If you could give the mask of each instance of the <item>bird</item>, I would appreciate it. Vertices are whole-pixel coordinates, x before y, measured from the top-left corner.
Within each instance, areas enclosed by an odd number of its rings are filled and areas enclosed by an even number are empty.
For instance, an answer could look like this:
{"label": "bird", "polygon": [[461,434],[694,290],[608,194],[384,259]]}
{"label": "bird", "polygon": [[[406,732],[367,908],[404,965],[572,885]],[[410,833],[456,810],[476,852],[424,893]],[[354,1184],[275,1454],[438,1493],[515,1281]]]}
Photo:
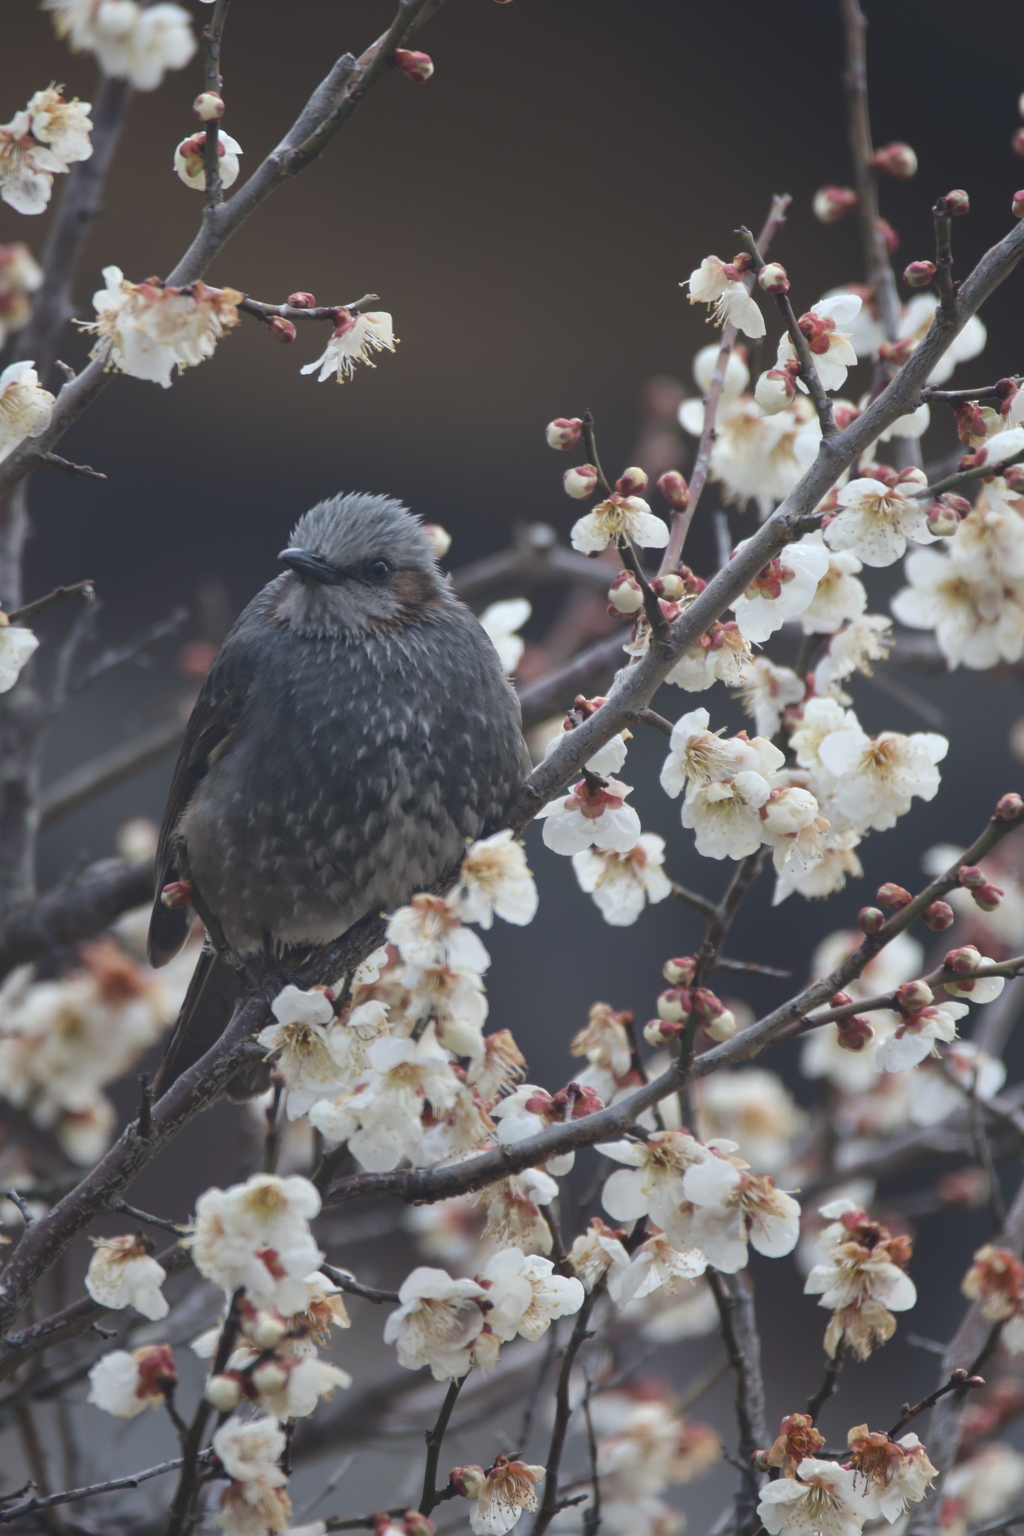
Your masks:
{"label": "bird", "polygon": [[[488,635],[442,576],[421,521],[400,502],[385,495],[347,493],[320,502],[300,518],[279,558],[284,568],[254,597],[229,632],[204,681],[187,725],[160,829],[147,953],[154,968],[164,965],[184,946],[192,922],[186,905],[167,905],[161,893],[186,877],[237,958],[272,957],[293,967],[371,914],[390,912],[455,869],[470,842],[494,831],[530,767],[518,701]],[[206,941],[152,1089],[158,1095],[217,1041],[243,988],[239,972]],[[232,1097],[247,1097],[267,1081],[265,1071],[232,1084]]]}

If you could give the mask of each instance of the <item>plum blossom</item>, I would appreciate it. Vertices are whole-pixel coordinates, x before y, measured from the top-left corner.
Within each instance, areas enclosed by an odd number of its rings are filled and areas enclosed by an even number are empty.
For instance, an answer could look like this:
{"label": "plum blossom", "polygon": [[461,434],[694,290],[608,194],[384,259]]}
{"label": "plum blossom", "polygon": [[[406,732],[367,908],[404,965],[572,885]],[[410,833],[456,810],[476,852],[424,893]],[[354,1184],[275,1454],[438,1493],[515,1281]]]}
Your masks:
{"label": "plum blossom", "polygon": [[442,1381],[464,1377],[472,1363],[472,1348],[484,1324],[484,1315],[475,1303],[486,1296],[486,1290],[471,1279],[453,1279],[443,1270],[419,1267],[406,1278],[399,1290],[400,1306],[388,1317],[384,1331],[384,1343],[396,1343],[399,1364],[408,1369],[416,1370],[427,1364],[435,1380]]}
{"label": "plum blossom", "polygon": [[[814,409],[804,396],[798,395],[788,409],[773,416],[765,417],[752,397],[746,396],[720,407],[716,422],[716,440],[712,449],[710,464],[712,478],[722,484],[726,501],[745,507],[750,500],[756,500],[762,516],[768,516],[776,504],[792,491],[803,474],[805,466],[797,453],[797,443],[814,419]],[[700,401],[686,401],[681,409],[680,418],[685,430],[699,437],[703,427],[703,407]]]}
{"label": "plum blossom", "polygon": [[973,976],[968,973],[993,964],[992,960],[984,956],[972,945],[965,945],[948,953],[944,964],[960,974],[942,983],[949,996],[964,997],[977,1004],[991,1002],[1002,993],[1006,983],[1003,976]]}
{"label": "plum blossom", "polygon": [[17,212],[26,215],[36,215],[44,211],[50,199],[54,175],[66,172],[69,168],[62,158],[50,147],[34,138],[31,131],[31,115],[26,109],[17,113],[9,123],[0,126],[0,198]]}
{"label": "plum blossom", "polygon": [[490,958],[482,942],[476,934],[464,927],[445,898],[424,893],[413,897],[411,903],[398,909],[389,920],[386,934],[388,941],[396,947],[403,960],[411,965],[428,969],[442,967],[481,974],[489,968]]}
{"label": "plum blossom", "polygon": [[910,1107],[910,1118],[916,1126],[936,1125],[966,1104],[965,1095],[976,1093],[983,1100],[993,1097],[1002,1087],[1006,1079],[1006,1064],[969,1041],[954,1041],[941,1055],[941,1071],[936,1063],[929,1063],[921,1072],[915,1073],[912,1083],[913,1098]]}
{"label": "plum blossom", "polygon": [[503,668],[508,675],[514,674],[521,660],[525,647],[525,642],[518,632],[531,616],[533,606],[526,598],[511,598],[492,603],[479,616],[479,621],[498,654]]}
{"label": "plum blossom", "polygon": [[652,512],[648,503],[639,496],[625,496],[615,493],[577,521],[573,526],[570,537],[573,548],[583,553],[600,553],[611,543],[618,544],[620,539],[626,538],[643,547],[662,548],[668,543],[669,531],[667,524]]}
{"label": "plum blossom", "polygon": [[539,1506],[535,1486],[544,1479],[547,1469],[499,1454],[493,1466],[486,1472],[477,1464],[451,1469],[450,1480],[461,1495],[474,1501],[469,1516],[470,1528],[479,1536],[502,1536],[516,1525],[524,1511],[535,1512]]}
{"label": "plum blossom", "polygon": [[[958,363],[972,359],[983,351],[987,341],[987,330],[977,315],[971,317],[953,339],[932,370],[926,382],[931,385],[938,385],[949,379]],[[897,339],[919,343],[930,328],[938,303],[937,297],[931,293],[918,293],[913,296],[905,307],[897,331]]]}
{"label": "plum blossom", "polygon": [[310,1109],[310,1121],[331,1143],[347,1142],[351,1152],[370,1172],[394,1169],[404,1158],[417,1161],[423,1129],[421,1119],[425,1104],[440,1115],[454,1105],[459,1084],[430,1026],[418,1041],[385,1037],[375,1040],[368,1050],[369,1080],[333,1103],[323,1099]]}
{"label": "plum blossom", "polygon": [[988,1443],[949,1471],[943,1480],[942,1536],[962,1536],[1006,1514],[1024,1490],[1024,1456],[1011,1445],[998,1441]]}
{"label": "plum blossom", "polygon": [[166,1317],[169,1308],[160,1288],[167,1277],[166,1272],[137,1236],[128,1236],[94,1240],[95,1250],[85,1278],[85,1286],[90,1296],[100,1305],[117,1310],[132,1306],[145,1317],[156,1320]]}
{"label": "plum blossom", "polygon": [[788,546],[780,557],[772,560],[755,578],[746,591],[732,604],[741,633],[752,642],[763,643],[785,623],[800,616],[815,598],[819,583],[828,570],[829,554],[819,543],[804,539]]}
{"label": "plum blossom", "polygon": [[307,375],[319,371],[318,382],[323,382],[334,376],[340,384],[353,375],[357,361],[375,368],[371,353],[386,350],[393,353],[398,339],[394,336],[392,318],[388,312],[367,312],[354,315],[348,311],[339,311],[342,317],[333,332],[322,355],[315,361],[300,368],[300,374]]}
{"label": "plum blossom", "polygon": [[753,660],[753,652],[749,641],[734,621],[715,623],[691,648],[684,652],[665,680],[692,692],[704,691],[718,681],[730,686],[738,686],[744,683]]}
{"label": "plum blossom", "polygon": [[779,730],[786,707],[801,703],[805,694],[805,684],[792,669],[776,665],[763,655],[750,660],[743,673],[735,696],[742,702],[745,712],[753,717],[758,737],[769,739]]}
{"label": "plum blossom", "polygon": [[863,875],[863,868],[854,850],[861,840],[856,832],[849,830],[825,834],[815,861],[806,867],[793,860],[777,873],[776,885],[773,897],[773,905],[778,905],[795,891],[808,899],[822,898],[844,889],[847,878],[860,879]]}
{"label": "plum blossom", "polygon": [[479,1280],[485,1289],[508,1276],[524,1281],[529,1289],[525,1307],[516,1316],[509,1338],[517,1334],[533,1342],[542,1337],[555,1319],[578,1312],[584,1300],[584,1287],[578,1279],[555,1274],[553,1261],[535,1254],[526,1255],[519,1248],[504,1248],[490,1257]]}
{"label": "plum blossom", "polygon": [[309,1222],[320,1210],[320,1197],[314,1185],[304,1178],[260,1174],[225,1191],[212,1187],[198,1199],[192,1232],[184,1241],[189,1248],[197,1270],[231,1295],[241,1285],[255,1304],[272,1307],[288,1315],[304,1309],[307,1297],[305,1276],[318,1268],[323,1258],[310,1233]]}
{"label": "plum blossom", "polygon": [[92,124],[89,120],[91,105],[78,100],[66,101],[61,92],[51,86],[46,90],[35,92],[26,107],[30,119],[32,137],[47,146],[64,164],[65,169],[73,163],[89,159],[93,151],[91,140]]}
{"label": "plum blossom", "polygon": [[907,469],[891,484],[879,479],[861,478],[852,481],[838,490],[837,497],[840,509],[824,529],[824,541],[832,551],[850,550],[868,567],[890,566],[905,553],[908,538],[920,543],[932,543],[935,537],[927,525],[927,498],[913,494],[913,490],[927,485],[927,479],[921,470]]}
{"label": "plum blossom", "polygon": [[[221,1495],[213,1523],[227,1536],[275,1536],[288,1530],[291,1502],[286,1489],[264,1479],[253,1479],[242,1482],[230,1481]],[[323,1522],[315,1522],[310,1526],[291,1528],[301,1536],[323,1536],[321,1529]]]}
{"label": "plum blossom", "polygon": [[771,847],[776,870],[781,872],[791,863],[803,868],[813,865],[821,855],[830,822],[820,814],[817,798],[808,790],[795,785],[784,785],[771,789],[768,799],[760,810],[762,843]]}
{"label": "plum blossom", "polygon": [[[192,135],[177,146],[173,160],[173,169],[186,186],[199,190],[206,190],[205,148],[207,135],[205,130]],[[237,179],[240,169],[239,157],[243,152],[238,142],[221,127],[217,139],[218,170],[222,189],[230,187]]]}
{"label": "plum blossom", "polygon": [[1024,592],[1018,592],[1019,582],[1007,589],[1006,579],[990,574],[969,572],[955,557],[956,539],[949,554],[929,549],[913,550],[906,560],[905,571],[908,584],[890,600],[893,616],[911,628],[934,630],[939,647],[951,670],[960,666],[975,670],[987,670],[1002,661],[1018,661],[1024,651]]}
{"label": "plum blossom", "polygon": [[466,1075],[467,1082],[476,1088],[488,1100],[492,1102],[508,1092],[525,1075],[526,1061],[509,1030],[501,1030],[483,1038],[483,1053],[471,1062]]}
{"label": "plum blossom", "polygon": [[814,689],[820,695],[825,696],[856,671],[868,676],[872,675],[871,662],[887,658],[892,641],[890,620],[884,615],[867,614],[855,619],[830,637],[825,654],[814,670]]}
{"label": "plum blossom", "polygon": [[724,263],[714,255],[703,259],[699,268],[694,270],[682,286],[688,286],[690,303],[704,303],[713,307],[715,324],[724,326],[730,323],[753,340],[765,336],[765,322],[758,306],[748,292],[740,271],[730,263]]}
{"label": "plum blossom", "polygon": [[169,1394],[173,1392],[179,1379],[170,1347],[164,1344],[143,1347],[132,1352],[116,1350],[102,1356],[89,1372],[90,1389],[88,1401],[117,1417],[131,1419],[145,1411],[146,1407],[161,1408]]}
{"label": "plum blossom", "polygon": [[330,1397],[336,1389],[346,1389],[352,1385],[352,1378],[347,1372],[311,1354],[285,1356],[280,1353],[260,1359],[264,1352],[256,1348],[236,1351],[227,1363],[229,1372],[250,1370],[249,1381],[257,1403],[269,1415],[280,1422],[309,1416],[314,1412],[320,1399]]}
{"label": "plum blossom", "polygon": [[656,904],[672,894],[672,883],[663,871],[665,841],[657,834],[643,834],[629,853],[587,849],[573,855],[572,862],[581,889],[592,896],[605,921],[613,926],[630,926],[638,919],[646,903]]}
{"label": "plum blossom", "polygon": [[38,291],[43,281],[43,271],[25,243],[16,242],[0,246],[0,348],[4,345],[10,335],[24,328],[32,313],[31,295]]}
{"label": "plum blossom", "polygon": [[608,1285],[613,1287],[629,1267],[630,1259],[621,1241],[622,1232],[608,1227],[601,1219],[596,1217],[591,1219],[588,1229],[576,1238],[568,1256],[568,1263],[586,1286],[592,1288],[601,1277],[608,1276]]}
{"label": "plum blossom", "polygon": [[30,630],[20,625],[11,625],[7,615],[0,612],[0,694],[8,692],[14,687],[23,668],[40,643],[37,636]]}
{"label": "plum blossom", "polygon": [[77,324],[98,337],[90,356],[105,355],[107,367],[170,388],[172,370],[198,365],[213,354],[218,340],[238,322],[237,306],[244,295],[231,288],[213,289],[198,281],[187,290],[164,286],[155,278],[141,284],[129,283],[118,266],[103,268],[105,287],[92,295],[97,320]]}
{"label": "plum blossom", "polygon": [[695,830],[695,847],[704,857],[741,859],[755,852],[762,842],[762,824],[759,813],[769,798],[770,786],[762,774],[744,770],[727,781],[707,784],[687,796],[681,810],[682,826]]}
{"label": "plum blossom", "polygon": [[690,1237],[690,1210],[682,1208],[690,1198],[684,1191],[685,1176],[692,1166],[701,1164],[709,1156],[707,1149],[684,1131],[660,1131],[651,1135],[646,1142],[624,1141],[598,1144],[597,1151],[626,1166],[611,1175],[604,1185],[602,1201],[605,1210],[617,1221],[629,1222],[647,1217],[664,1232],[669,1242],[681,1251],[697,1245]]}
{"label": "plum blossom", "polygon": [[[807,340],[821,385],[827,391],[841,388],[846,381],[848,369],[856,364],[857,356],[846,328],[855,320],[861,309],[861,299],[854,294],[846,293],[826,298],[813,305],[808,313],[800,317],[799,326]],[[799,359],[788,332],[779,340],[777,362],[780,368]]]}
{"label": "plum blossom", "polygon": [[678,1293],[685,1281],[689,1287],[703,1274],[707,1266],[707,1261],[703,1253],[696,1247],[681,1251],[671,1244],[663,1234],[658,1233],[650,1237],[635,1251],[627,1271],[615,1275],[609,1285],[609,1291],[618,1306],[624,1307],[632,1300],[641,1300],[659,1290],[670,1296]]}
{"label": "plum blossom", "polygon": [[332,1003],[322,990],[303,991],[292,984],[282,989],[271,1006],[277,1023],[259,1032],[256,1042],[277,1057],[276,1066],[283,1074],[287,1088],[287,1115],[294,1119],[307,1112],[313,1103],[346,1086],[347,1053],[337,1043],[344,1040],[344,1031],[336,1025]]}
{"label": "plum blossom", "polygon": [[836,780],[830,773],[820,755],[821,744],[834,732],[859,732],[861,728],[854,711],[845,709],[836,699],[829,697],[812,697],[804,705],[790,735],[789,744],[799,766],[813,774],[825,793],[832,793]]}
{"label": "plum blossom", "polygon": [[885,1518],[891,1525],[904,1514],[908,1505],[922,1500],[938,1472],[928,1458],[926,1449],[916,1434],[909,1433],[897,1441],[891,1440],[887,1434],[869,1431],[864,1423],[848,1431],[847,1443],[852,1453],[851,1463],[871,1518]]}
{"label": "plum blossom", "polygon": [[[851,550],[829,551],[827,568],[819,580],[816,592],[811,602],[799,616],[804,634],[834,634],[845,622],[858,619],[866,610],[867,596],[863,583],[856,578],[863,564]],[[823,541],[821,532],[805,535],[803,543]]]}
{"label": "plum blossom", "polygon": [[[815,1029],[806,1037],[801,1058],[802,1072],[809,1077],[826,1077],[846,1093],[864,1093],[876,1084],[881,1074],[877,1054],[880,1041],[877,1036],[860,1051],[845,1049],[839,1045],[836,1025],[831,1023]],[[866,966],[860,976],[845,983],[843,987],[854,1002],[895,990],[901,983],[920,974],[924,956],[921,945],[907,933],[901,933],[889,942]],[[810,968],[812,979],[818,979],[830,975],[858,948],[864,937],[859,930],[840,930],[828,936],[815,951]]]}
{"label": "plum blossom", "polygon": [[607,1004],[599,1002],[590,1007],[587,1025],[574,1036],[570,1043],[570,1053],[574,1058],[586,1057],[589,1067],[576,1079],[581,1086],[591,1088],[609,1102],[632,1069],[632,1045],[626,1025],[632,1020],[630,1015],[617,1013]]}
{"label": "plum blossom", "polygon": [[723,739],[720,732],[711,732],[708,728],[710,716],[707,710],[702,708],[688,712],[675,723],[670,739],[670,750],[661,770],[660,782],[667,794],[673,798],[688,786],[688,798],[701,788],[733,779],[739,773],[766,776],[783,766],[784,754],[761,736],[748,741],[744,736]]}
{"label": "plum blossom", "polygon": [[549,1205],[558,1196],[558,1186],[555,1179],[539,1168],[532,1168],[493,1183],[482,1192],[481,1198],[487,1209],[487,1221],[480,1240],[504,1248],[519,1248],[527,1252],[550,1253],[553,1240],[549,1225],[540,1208]]}
{"label": "plum blossom", "polygon": [[[631,732],[625,731],[613,736],[587,759],[584,766],[587,772],[602,775],[619,773],[626,761]],[[575,728],[576,720],[569,714],[563,723],[562,730],[551,737],[546,746],[544,756],[549,757],[555,752],[568,733]],[[588,717],[603,703],[603,699],[581,700],[577,699],[577,707],[581,707]]]}
{"label": "plum blossom", "polygon": [[286,1444],[285,1432],[270,1418],[260,1418],[246,1422],[233,1418],[222,1424],[213,1437],[213,1448],[225,1471],[234,1481],[262,1480],[276,1486],[283,1485],[287,1477],[279,1466]]}
{"label": "plum blossom", "polygon": [[725,1155],[713,1155],[687,1169],[683,1179],[684,1198],[694,1206],[689,1241],[703,1252],[711,1264],[724,1273],[734,1273],[746,1266],[748,1241],[761,1254],[775,1258],[793,1251],[799,1235],[800,1206],[792,1197],[775,1188],[770,1177],[747,1174]]}
{"label": "plum blossom", "polygon": [[936,1042],[949,1043],[957,1038],[957,1020],[969,1013],[966,1004],[947,1002],[910,1013],[874,1013],[869,1016],[872,1023],[889,1018],[896,1024],[895,1032],[887,1035],[880,1043],[877,1058],[880,1065],[888,1072],[899,1072],[916,1065],[935,1052]]}
{"label": "plum blossom", "polygon": [[488,1002],[480,975],[475,971],[442,965],[431,967],[406,965],[402,974],[407,991],[406,1016],[416,1022],[433,1018],[437,1041],[442,1048],[458,1056],[476,1057],[482,1049],[482,1029],[488,1013]]}
{"label": "plum blossom", "polygon": [[635,1396],[623,1391],[603,1394],[591,1404],[591,1417],[599,1437],[597,1463],[603,1489],[613,1510],[627,1501],[636,1504],[632,1521],[614,1528],[623,1536],[630,1531],[665,1531],[664,1515],[648,1527],[648,1510],[671,1483],[687,1483],[722,1459],[722,1445],[716,1432],[707,1425],[686,1422],[667,1393],[651,1384]]}
{"label": "plum blossom", "polygon": [[182,68],[197,50],[188,12],[176,3],[160,3],[145,8],[134,0],[43,0],[43,9],[53,12],[57,37],[66,38],[74,52],[92,51],[104,74],[125,79],[137,90],[150,91],[160,84],[165,71]]}
{"label": "plum blossom", "polygon": [[4,459],[27,438],[38,436],[49,427],[56,398],[41,386],[33,362],[22,361],[9,364],[0,374],[0,462]]}
{"label": "plum blossom", "polygon": [[936,765],[947,755],[948,739],[934,733],[916,733],[908,737],[896,732],[883,732],[871,739],[860,729],[832,732],[823,739],[818,750],[823,763],[836,780],[835,799],[838,808],[858,830],[887,830],[894,826],[898,817],[909,811],[913,796],[930,801],[939,789],[940,776]]}
{"label": "plum blossom", "polygon": [[819,1305],[834,1310],[825,1337],[825,1351],[833,1358],[841,1343],[846,1343],[860,1360],[866,1359],[877,1345],[888,1341],[897,1325],[891,1313],[907,1310],[916,1305],[917,1291],[906,1270],[911,1248],[908,1239],[891,1236],[887,1229],[870,1220],[852,1200],[841,1199],[821,1208],[821,1214],[834,1223],[821,1234],[820,1243],[827,1257],[812,1269],[805,1284],[805,1294],[819,1294]]}
{"label": "plum blossom", "polygon": [[797,1466],[795,1476],[766,1483],[761,1490],[757,1513],[769,1536],[859,1536],[870,1510],[858,1486],[854,1472],[836,1463],[805,1456]]}
{"label": "plum blossom", "polygon": [[641,834],[641,826],[637,812],[623,802],[632,791],[632,787],[610,777],[592,787],[585,779],[576,784],[568,795],[552,800],[536,814],[544,819],[543,840],[546,846],[556,853],[570,855],[585,851],[592,845],[602,850],[627,854],[636,846]]}

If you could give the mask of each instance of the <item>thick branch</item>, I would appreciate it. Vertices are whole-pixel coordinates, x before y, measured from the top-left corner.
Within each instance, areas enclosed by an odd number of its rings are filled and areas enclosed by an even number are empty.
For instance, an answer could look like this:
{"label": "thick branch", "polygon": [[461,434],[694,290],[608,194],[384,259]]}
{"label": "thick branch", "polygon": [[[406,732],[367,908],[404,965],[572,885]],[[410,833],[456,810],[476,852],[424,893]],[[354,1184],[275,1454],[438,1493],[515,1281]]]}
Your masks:
{"label": "thick branch", "polygon": [[0,923],[0,980],[18,965],[28,963],[56,950],[64,949],[104,931],[121,914],[152,899],[154,870],[151,860],[130,866],[118,858],[100,861],[66,879],[32,902],[11,910]]}

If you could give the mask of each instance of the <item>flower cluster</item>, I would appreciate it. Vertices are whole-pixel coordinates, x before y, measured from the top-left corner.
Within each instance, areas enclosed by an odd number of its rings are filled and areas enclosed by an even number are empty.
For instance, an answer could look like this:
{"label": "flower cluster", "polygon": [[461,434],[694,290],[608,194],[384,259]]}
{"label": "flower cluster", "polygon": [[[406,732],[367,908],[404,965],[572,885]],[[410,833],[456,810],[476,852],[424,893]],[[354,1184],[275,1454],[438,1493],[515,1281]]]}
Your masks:
{"label": "flower cluster", "polygon": [[212,355],[219,339],[238,322],[237,305],[244,295],[231,288],[213,289],[198,281],[183,288],[168,287],[155,277],[137,285],[127,281],[117,266],[103,268],[104,288],[92,295],[97,320],[79,323],[83,329],[98,336],[91,357],[104,356],[106,367],[169,388],[173,371],[200,364]]}
{"label": "flower cluster", "polygon": [[912,1252],[909,1238],[893,1235],[849,1199],[841,1199],[821,1208],[821,1214],[831,1222],[818,1239],[825,1258],[808,1275],[804,1292],[820,1295],[819,1305],[833,1310],[824,1338],[826,1352],[833,1358],[841,1347],[850,1348],[859,1360],[867,1359],[875,1348],[891,1339],[897,1325],[893,1313],[914,1307],[918,1293],[906,1270]]}
{"label": "flower cluster", "polygon": [[103,73],[127,80],[134,89],[146,91],[157,88],[166,71],[182,68],[197,50],[189,14],[182,6],[165,1],[145,7],[136,0],[43,0],[43,9],[53,13],[56,35],[66,39],[74,52],[92,51]]}
{"label": "flower cluster", "polygon": [[54,175],[67,173],[72,164],[88,159],[92,155],[90,105],[75,99],[68,103],[59,90],[51,87],[34,94],[24,109],[18,112],[10,122],[0,126],[0,198],[17,212],[29,215],[43,213],[50,199]]}

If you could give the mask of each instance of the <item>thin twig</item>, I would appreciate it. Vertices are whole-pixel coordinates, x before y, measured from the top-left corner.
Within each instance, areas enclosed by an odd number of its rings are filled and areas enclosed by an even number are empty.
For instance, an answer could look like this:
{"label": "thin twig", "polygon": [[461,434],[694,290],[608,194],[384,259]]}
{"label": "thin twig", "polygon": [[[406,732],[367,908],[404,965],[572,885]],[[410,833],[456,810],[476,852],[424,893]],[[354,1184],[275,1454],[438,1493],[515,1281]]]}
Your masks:
{"label": "thin twig", "polygon": [[808,1401],[806,1410],[811,1419],[812,1423],[816,1422],[824,1405],[836,1392],[844,1357],[844,1348],[840,1343],[834,1356],[827,1360],[823,1382],[816,1393]]}
{"label": "thin twig", "polygon": [[556,1512],[559,1491],[558,1482],[562,1456],[572,1411],[570,1396],[570,1381],[576,1358],[581,1347],[590,1336],[588,1326],[591,1314],[599,1298],[604,1293],[604,1276],[596,1282],[584,1299],[568,1342],[563,1352],[555,1393],[555,1414],[546,1461],[546,1472],[543,1497],[530,1536],[543,1536]]}
{"label": "thin twig", "polygon": [[[166,1536],[179,1536],[189,1522],[193,1501],[198,1490],[198,1475],[201,1464],[202,1442],[208,1422],[213,1410],[206,1398],[202,1396],[183,1440],[179,1482],[170,1508]],[[239,1327],[239,1304],[243,1294],[240,1288],[233,1295],[220,1335],[211,1374],[218,1375],[224,1371],[237,1342]]]}
{"label": "thin twig", "polygon": [[[41,1510],[99,1495],[126,1489],[133,1489],[148,1480],[179,1469],[183,1466],[183,1458],[179,1457],[159,1464],[134,1474],[76,1489],[68,1490],[42,1498],[32,1495],[16,1506],[0,1511],[0,1524],[8,1524]],[[205,1465],[212,1459],[212,1451],[201,1452],[198,1458],[199,1463]]]}
{"label": "thin twig", "polygon": [[436,1487],[437,1469],[446,1429],[457,1399],[466,1377],[451,1380],[436,1421],[432,1428],[427,1430],[425,1436],[427,1450],[422,1493],[419,1508],[420,1513],[429,1516],[439,1500],[439,1492]]}
{"label": "thin twig", "polygon": [[88,602],[93,602],[95,595],[94,583],[87,579],[71,585],[58,587],[46,595],[27,604],[7,616],[10,623],[24,624],[51,606],[67,598],[81,596]]}
{"label": "thin twig", "polygon": [[[230,0],[216,0],[212,16],[202,33],[203,91],[219,95],[223,94],[223,80],[220,67],[221,50],[225,21]],[[214,118],[206,123],[203,154],[205,178],[204,204],[207,209],[219,206],[224,201],[219,162],[219,120]]]}
{"label": "thin twig", "polygon": [[967,1391],[983,1387],[987,1384],[981,1377],[969,1374],[966,1369],[960,1368],[953,1371],[948,1380],[933,1392],[912,1406],[904,1403],[899,1419],[888,1432],[889,1439],[894,1440],[913,1419],[933,1406],[942,1398],[950,1393]]}
{"label": "thin twig", "polygon": [[40,461],[41,465],[53,467],[71,475],[106,481],[108,476],[88,465],[80,464],[51,452],[43,454]]}
{"label": "thin twig", "polygon": [[133,1219],[180,1236],[185,1234],[187,1228],[168,1219],[152,1215],[135,1207],[120,1199],[111,1202],[111,1211],[129,1215]]}
{"label": "thin twig", "polygon": [[362,1284],[346,1271],[338,1269],[324,1262],[320,1267],[323,1274],[344,1292],[361,1297],[375,1304],[398,1304],[400,1298],[397,1292],[372,1288]]}

